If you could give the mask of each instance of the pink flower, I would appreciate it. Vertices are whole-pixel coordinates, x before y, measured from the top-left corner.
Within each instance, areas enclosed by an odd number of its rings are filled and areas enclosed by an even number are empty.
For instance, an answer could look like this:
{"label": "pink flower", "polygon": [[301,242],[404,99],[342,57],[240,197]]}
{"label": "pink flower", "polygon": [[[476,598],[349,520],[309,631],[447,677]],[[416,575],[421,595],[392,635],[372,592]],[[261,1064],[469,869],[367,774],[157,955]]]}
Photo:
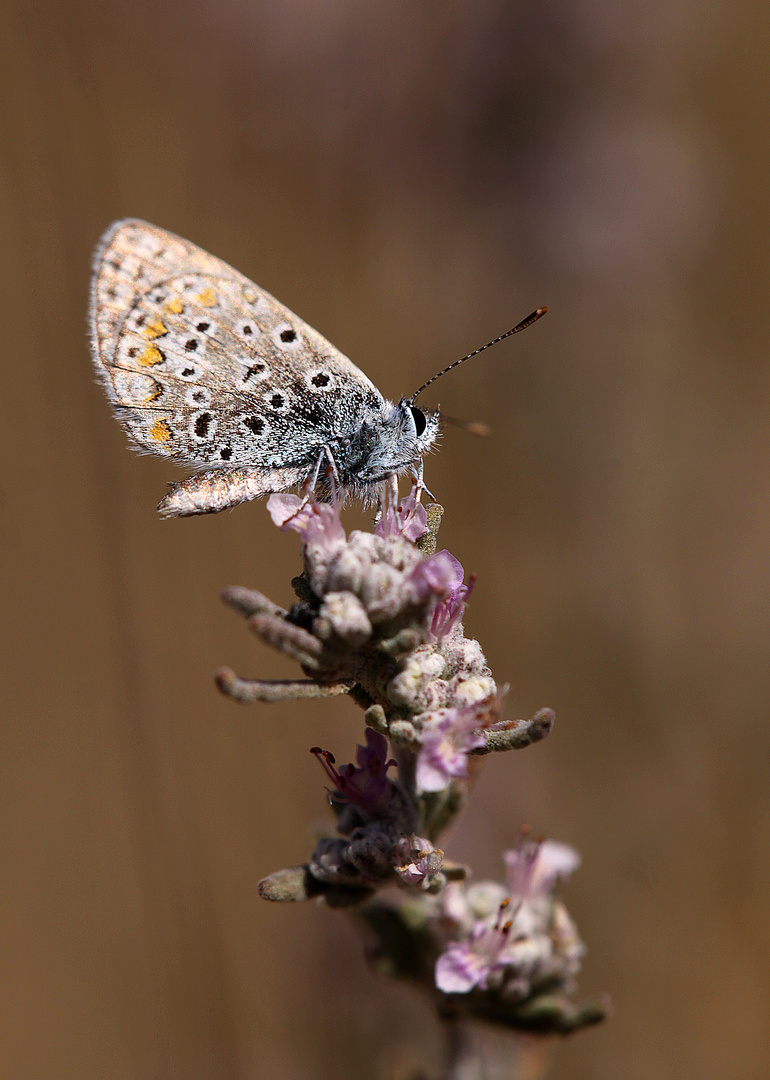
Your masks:
{"label": "pink flower", "polygon": [[468,769],[468,753],[473,750],[486,744],[484,730],[497,715],[497,710],[502,694],[497,693],[475,703],[455,708],[444,708],[436,710],[422,733],[416,771],[417,784],[423,792],[441,791],[447,787],[452,779],[466,777]]}
{"label": "pink flower", "polygon": [[466,603],[475,583],[475,574],[470,577],[468,585],[464,585],[464,570],[461,564],[447,549],[436,553],[418,565],[412,573],[410,581],[420,602],[424,602],[432,595],[440,598],[433,612],[430,630],[430,635],[433,640],[441,640],[454,628],[462,617]]}
{"label": "pink flower", "polygon": [[558,880],[568,878],[580,864],[580,854],[570,846],[553,840],[530,840],[523,829],[516,848],[505,852],[504,857],[508,870],[507,889],[514,904],[539,900],[549,896]]}
{"label": "pink flower", "polygon": [[425,889],[429,888],[436,875],[440,873],[443,863],[443,851],[434,847],[428,840],[413,834],[409,837],[402,836],[394,851],[394,869],[404,883],[410,885],[419,885]]}
{"label": "pink flower", "polygon": [[511,926],[510,920],[502,924],[502,917],[509,905],[509,900],[504,900],[493,927],[482,921],[475,922],[470,938],[463,942],[453,942],[438,959],[435,966],[435,980],[437,988],[445,993],[467,993],[478,986],[486,988],[492,975],[506,967],[505,951]]}
{"label": "pink flower", "polygon": [[475,584],[476,574],[471,574],[467,585],[463,584],[464,571],[459,562],[454,560],[457,564],[457,571],[455,575],[455,581],[450,589],[449,595],[437,604],[432,617],[430,632],[431,637],[436,641],[440,641],[450,633],[462,618],[467,600],[471,593]]}
{"label": "pink flower", "polygon": [[377,535],[383,537],[401,536],[413,542],[420,538],[427,530],[427,513],[421,503],[417,503],[414,491],[410,495],[400,500],[395,509],[389,504],[374,529]]}
{"label": "pink flower", "polygon": [[429,633],[431,640],[440,641],[451,632],[462,617],[467,599],[471,592],[475,583],[475,574],[470,577],[468,585],[463,584],[464,570],[461,564],[448,550],[444,549],[427,558],[417,565],[410,576],[409,581],[418,602],[423,603],[432,596],[437,597],[438,601],[433,611]]}
{"label": "pink flower", "polygon": [[[576,973],[583,950],[575,929],[564,909],[553,902],[551,894],[558,880],[567,876],[579,865],[580,857],[570,846],[553,841],[531,841],[527,830],[523,830],[516,847],[506,853],[509,895],[499,906],[494,924],[490,925],[491,915],[476,919],[469,928],[465,918],[472,910],[470,889],[462,890],[465,906],[456,899],[453,904],[455,929],[465,940],[451,942],[435,963],[435,983],[443,993],[467,993],[475,988],[490,989],[504,986],[506,993],[522,998],[531,992],[533,986],[550,980],[570,978]],[[493,890],[500,886],[487,883]]]}
{"label": "pink flower", "polygon": [[335,547],[346,541],[345,532],[340,520],[338,503],[321,503],[312,498],[300,499],[297,495],[276,493],[270,496],[267,503],[267,508],[275,524],[284,532],[292,530],[299,534],[304,545],[313,544],[328,547]]}
{"label": "pink flower", "polygon": [[453,778],[459,778],[467,775],[467,755],[469,751],[486,743],[484,735],[478,732],[477,714],[466,709],[439,709],[433,715],[433,719],[422,735],[422,744],[418,757],[416,778],[419,788],[424,792],[444,790]]}
{"label": "pink flower", "polygon": [[318,747],[312,747],[311,752],[316,756],[334,785],[332,796],[336,802],[352,804],[365,811],[372,811],[390,783],[387,777],[387,770],[396,763],[394,758],[387,762],[388,742],[385,736],[367,727],[366,734],[366,746],[358,745],[356,755],[357,765],[348,764],[336,769],[334,755]]}
{"label": "pink flower", "polygon": [[410,577],[410,582],[418,598],[421,602],[427,599],[432,595],[444,598],[450,596],[457,587],[458,583],[462,583],[464,572],[462,566],[456,558],[445,549],[425,559],[416,566]]}

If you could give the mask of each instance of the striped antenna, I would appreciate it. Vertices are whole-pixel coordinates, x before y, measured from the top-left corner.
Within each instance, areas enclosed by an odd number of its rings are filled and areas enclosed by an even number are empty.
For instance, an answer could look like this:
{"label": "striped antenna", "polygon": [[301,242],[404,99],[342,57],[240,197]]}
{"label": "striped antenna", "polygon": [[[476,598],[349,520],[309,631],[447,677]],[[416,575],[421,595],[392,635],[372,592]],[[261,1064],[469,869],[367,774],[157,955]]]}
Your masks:
{"label": "striped antenna", "polygon": [[416,398],[431,384],[454,368],[496,344],[513,335],[527,328],[543,316],[547,311],[548,307],[540,307],[510,330],[458,360],[452,363],[432,377],[417,390],[409,399],[409,403],[413,404]]}

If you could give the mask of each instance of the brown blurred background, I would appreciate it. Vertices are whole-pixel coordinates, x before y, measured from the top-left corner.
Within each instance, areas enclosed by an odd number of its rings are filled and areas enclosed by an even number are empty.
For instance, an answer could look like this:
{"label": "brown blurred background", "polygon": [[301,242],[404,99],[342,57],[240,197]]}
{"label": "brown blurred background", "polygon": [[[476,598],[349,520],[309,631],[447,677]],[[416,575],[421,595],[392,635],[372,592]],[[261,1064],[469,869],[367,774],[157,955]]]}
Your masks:
{"label": "brown blurred background", "polygon": [[421,998],[368,972],[358,936],[344,915],[321,908],[269,906],[254,891],[264,873],[304,860],[325,813],[323,779],[307,748],[320,742],[348,761],[363,730],[350,702],[242,708],[217,695],[211,673],[224,662],[245,675],[293,676],[294,667],[259,647],[217,597],[224,584],[254,585],[285,603],[300,560],[297,539],[278,534],[260,503],[210,518],[161,522],[154,510],[174,467],[132,454],[92,375],[85,330],[90,253],[102,230],[117,216],[140,216],[200,243],[269,289],[361,365],[388,396],[398,396],[545,302],[548,319],[433,386],[424,401],[494,428],[485,442],[450,428],[426,478],[447,509],[441,539],[479,579],[465,627],[481,640],[499,682],[511,681],[507,715],[555,707],[556,731],[543,745],[488,762],[469,809],[445,846],[482,876],[501,875],[500,855],[522,822],[580,849],[585,862],[564,893],[589,948],[580,992],[611,991],[617,1013],[606,1025],[553,1045],[553,1076],[572,1080],[766,1078],[770,1053],[770,597],[768,54],[770,30],[764,5],[652,0],[638,7],[597,0],[451,3],[357,2],[6,0],[0,13],[1,432],[0,561],[3,576],[0,1073],[3,1077],[215,1080],[401,1078],[413,1058],[435,1069],[437,1029]]}

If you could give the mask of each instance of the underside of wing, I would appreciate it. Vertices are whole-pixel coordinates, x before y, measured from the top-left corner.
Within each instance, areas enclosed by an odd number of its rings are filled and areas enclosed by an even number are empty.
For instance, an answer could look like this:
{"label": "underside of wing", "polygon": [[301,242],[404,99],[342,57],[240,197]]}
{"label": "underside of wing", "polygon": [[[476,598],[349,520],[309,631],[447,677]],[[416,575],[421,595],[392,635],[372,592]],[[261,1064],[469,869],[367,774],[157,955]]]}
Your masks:
{"label": "underside of wing", "polygon": [[382,407],[383,398],[363,373],[325,339],[266,292],[232,268],[191,243],[143,222],[127,219],[108,230],[97,253],[91,301],[92,340],[95,364],[118,416],[139,449],[156,453],[193,468],[226,469],[245,466],[258,470],[307,469],[316,461],[321,446],[345,435]]}

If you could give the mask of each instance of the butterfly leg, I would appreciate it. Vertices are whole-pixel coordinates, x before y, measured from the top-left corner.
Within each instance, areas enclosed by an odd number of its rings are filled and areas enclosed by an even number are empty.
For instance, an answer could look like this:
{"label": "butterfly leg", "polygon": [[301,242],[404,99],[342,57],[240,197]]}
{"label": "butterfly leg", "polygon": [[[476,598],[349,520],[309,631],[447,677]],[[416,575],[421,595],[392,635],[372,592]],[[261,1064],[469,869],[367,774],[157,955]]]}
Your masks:
{"label": "butterfly leg", "polygon": [[415,504],[419,505],[421,501],[421,497],[423,492],[430,498],[435,501],[435,497],[431,491],[427,487],[424,482],[424,472],[423,459],[419,458],[417,464],[412,467],[414,483]]}
{"label": "butterfly leg", "polygon": [[413,467],[415,504],[416,506],[420,504],[422,493],[424,487],[423,474],[424,476],[423,461],[420,456]]}
{"label": "butterfly leg", "polygon": [[388,505],[390,505],[396,514],[399,500],[398,476],[395,472],[388,474],[388,477],[377,485],[377,508],[374,521],[375,525],[379,523]]}
{"label": "butterfly leg", "polygon": [[386,482],[386,491],[394,510],[398,507],[399,498],[398,475],[394,472],[389,475]]}
{"label": "butterfly leg", "polygon": [[326,457],[329,463],[326,473],[331,489],[332,502],[336,504],[338,497],[338,493],[341,483],[339,472],[332,452],[328,445],[323,448],[323,453]]}
{"label": "butterfly leg", "polygon": [[326,448],[324,447],[318,456],[311,472],[308,476],[303,485],[304,495],[303,505],[311,498],[315,491],[322,463],[325,456]]}
{"label": "butterfly leg", "polygon": [[337,490],[340,483],[339,473],[331,450],[328,446],[324,446],[318,456],[312,470],[308,475],[303,485],[304,496],[301,504],[297,510],[297,514],[313,499],[323,464],[326,459],[327,463],[325,471],[330,483],[332,497],[332,501],[336,503],[337,499]]}

